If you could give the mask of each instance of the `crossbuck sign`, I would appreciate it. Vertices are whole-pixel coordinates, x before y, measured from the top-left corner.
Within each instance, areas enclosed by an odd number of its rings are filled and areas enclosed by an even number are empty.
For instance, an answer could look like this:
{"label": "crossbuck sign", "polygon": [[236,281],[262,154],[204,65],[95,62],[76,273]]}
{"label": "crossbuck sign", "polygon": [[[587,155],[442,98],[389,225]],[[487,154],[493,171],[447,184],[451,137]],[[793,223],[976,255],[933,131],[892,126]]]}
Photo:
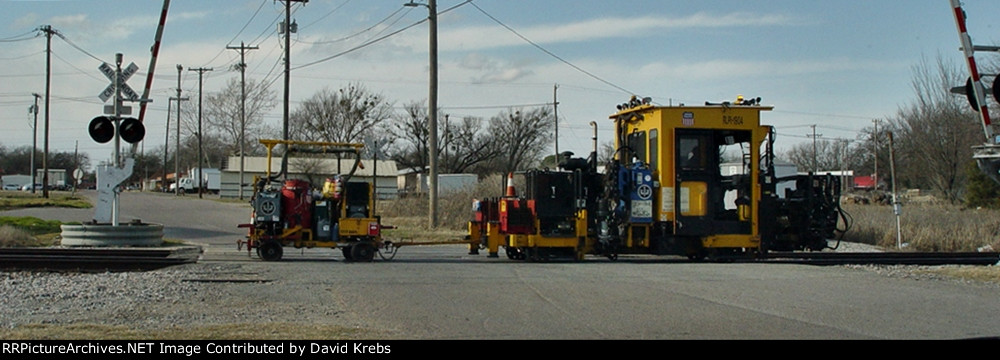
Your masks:
{"label": "crossbuck sign", "polygon": [[[124,99],[136,101],[139,97],[131,87],[127,85],[126,81],[139,69],[137,65],[134,62],[129,64],[126,68],[122,70],[121,77],[119,81],[118,86],[122,94]],[[107,63],[102,63],[99,67],[99,69],[112,83],[99,94],[99,97],[104,103],[115,94],[115,69]]]}

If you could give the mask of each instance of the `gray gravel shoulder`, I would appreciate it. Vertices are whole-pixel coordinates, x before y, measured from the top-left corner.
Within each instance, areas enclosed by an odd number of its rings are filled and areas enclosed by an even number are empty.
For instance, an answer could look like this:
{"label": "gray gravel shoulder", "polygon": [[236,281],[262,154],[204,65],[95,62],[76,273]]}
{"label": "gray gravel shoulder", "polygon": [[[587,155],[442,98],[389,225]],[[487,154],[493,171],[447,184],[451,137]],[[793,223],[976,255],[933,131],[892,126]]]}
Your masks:
{"label": "gray gravel shoulder", "polygon": [[84,324],[120,325],[139,330],[155,330],[167,327],[180,327],[269,322],[320,322],[349,327],[359,327],[361,322],[335,307],[319,307],[305,302],[283,301],[284,297],[271,295],[297,290],[269,281],[258,264],[197,263],[144,272],[75,273],[69,272],[32,272],[26,271],[0,272],[0,293],[5,294],[4,306],[0,307],[0,326],[11,329],[26,324],[49,324],[53,325]]}

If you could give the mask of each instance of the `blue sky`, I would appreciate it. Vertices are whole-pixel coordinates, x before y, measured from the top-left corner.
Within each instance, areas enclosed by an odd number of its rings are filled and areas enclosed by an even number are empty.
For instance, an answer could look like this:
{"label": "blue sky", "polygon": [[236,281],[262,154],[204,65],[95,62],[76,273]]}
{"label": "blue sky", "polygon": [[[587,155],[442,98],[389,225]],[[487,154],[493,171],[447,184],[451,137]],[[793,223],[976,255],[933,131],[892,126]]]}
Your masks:
{"label": "blue sky", "polygon": [[[850,0],[826,1],[574,1],[474,0],[439,16],[439,105],[448,115],[490,117],[511,106],[550,103],[558,83],[560,149],[584,153],[590,151],[590,121],[598,121],[602,143],[611,136],[608,115],[632,93],[650,97],[660,105],[731,100],[738,94],[760,98],[775,110],[764,114],[763,123],[777,126],[779,151],[809,139],[812,124],[823,137],[852,139],[875,119],[891,116],[912,98],[912,69],[922,61],[934,62],[939,55],[965,70],[949,0],[874,1]],[[124,53],[124,63],[135,62],[141,70],[127,82],[142,93],[163,1],[70,0],[66,1],[0,1],[0,143],[10,148],[31,144],[30,93],[45,93],[45,39],[34,30],[48,24],[71,41],[53,38],[50,145],[52,151],[72,151],[75,143],[96,162],[110,158],[111,145],[94,143],[86,133],[86,124],[103,110],[98,95],[109,82],[98,70],[101,61],[113,62],[115,53]],[[292,41],[291,108],[323,88],[337,89],[357,81],[399,105],[427,99],[427,25],[422,23],[364,48],[336,56],[363,43],[414,24],[427,16],[426,7],[404,7],[405,0],[315,0],[293,4],[293,17],[299,28]],[[273,0],[171,1],[150,96],[154,100],[146,114],[146,150],[162,145],[168,98],[176,95],[177,63],[185,66],[181,76],[183,95],[194,99],[183,106],[197,106],[198,75],[189,68],[213,68],[204,76],[204,93],[215,91],[240,74],[230,68],[239,60],[237,52],[225,48],[243,43],[260,48],[247,53],[248,78],[275,80],[272,88],[280,99],[283,90],[276,20],[283,17],[284,4]],[[1000,25],[992,25],[1000,11],[1000,1],[966,0],[963,5],[969,15],[969,31],[975,45],[995,45],[1000,39]],[[462,4],[465,0],[437,0],[440,11]],[[545,50],[539,49],[494,21],[488,14]],[[280,105],[266,119],[280,126]],[[996,54],[977,54],[981,65]]]}

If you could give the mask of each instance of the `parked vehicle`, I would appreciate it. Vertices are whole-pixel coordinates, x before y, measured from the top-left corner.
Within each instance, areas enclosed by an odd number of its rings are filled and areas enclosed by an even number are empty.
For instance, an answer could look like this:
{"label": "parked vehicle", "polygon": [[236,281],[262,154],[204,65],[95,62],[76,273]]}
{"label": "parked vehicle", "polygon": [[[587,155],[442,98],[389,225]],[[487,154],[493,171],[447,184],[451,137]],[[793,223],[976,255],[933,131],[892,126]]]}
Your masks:
{"label": "parked vehicle", "polygon": [[[197,180],[197,168],[193,168],[189,171],[187,176],[179,178],[176,183],[170,184],[169,189],[171,192],[175,190],[179,184],[181,192],[198,192],[199,184]],[[218,169],[210,168],[204,168],[202,171],[202,176],[204,180],[200,183],[205,185],[205,191],[209,193],[216,193],[220,190],[221,174]]]}
{"label": "parked vehicle", "polygon": [[[31,184],[26,184],[21,187],[22,192],[23,191],[28,191],[32,190],[32,188]],[[42,190],[42,186],[40,183],[36,183],[35,185],[34,183],[34,190]]]}
{"label": "parked vehicle", "polygon": [[6,184],[3,186],[3,190],[19,190],[21,186],[18,184]]}

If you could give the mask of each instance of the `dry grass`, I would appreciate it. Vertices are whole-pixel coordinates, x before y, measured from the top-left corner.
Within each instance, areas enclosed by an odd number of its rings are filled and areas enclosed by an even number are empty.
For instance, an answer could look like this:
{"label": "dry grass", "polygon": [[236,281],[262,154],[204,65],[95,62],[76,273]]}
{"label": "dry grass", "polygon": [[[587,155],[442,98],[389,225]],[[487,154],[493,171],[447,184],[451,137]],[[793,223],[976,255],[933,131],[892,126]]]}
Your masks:
{"label": "dry grass", "polygon": [[925,272],[970,281],[1000,283],[1000,266],[941,266],[916,271],[921,272]]}
{"label": "dry grass", "polygon": [[466,235],[468,222],[472,217],[472,206],[474,199],[502,196],[504,179],[499,174],[481,180],[474,188],[459,192],[439,195],[438,208],[438,227],[432,230],[429,225],[429,199],[425,196],[418,196],[389,200],[378,201],[377,208],[378,212],[383,218],[383,223],[396,226],[398,229],[385,231],[388,237],[417,240],[425,239],[439,241],[460,238]]}
{"label": "dry grass", "polygon": [[23,325],[8,329],[0,329],[0,339],[13,340],[70,340],[77,339],[100,340],[275,340],[332,339],[368,339],[385,337],[375,331],[333,325],[300,323],[238,323],[217,325],[186,327],[167,326],[158,330],[138,329],[119,325],[85,324],[56,325],[48,324],[37,324]]}
{"label": "dry grass", "polygon": [[31,246],[37,242],[31,234],[24,230],[12,226],[4,225],[0,225],[0,247],[20,247]]}
{"label": "dry grass", "polygon": [[[904,248],[913,251],[964,252],[984,250],[991,251],[1000,251],[1000,211],[984,209],[968,209],[957,206],[930,202],[924,203],[904,202],[899,220]],[[891,206],[883,205],[866,205],[844,204],[843,207],[853,219],[853,224],[843,240],[881,246],[888,249],[896,249],[897,239],[896,217]]]}

